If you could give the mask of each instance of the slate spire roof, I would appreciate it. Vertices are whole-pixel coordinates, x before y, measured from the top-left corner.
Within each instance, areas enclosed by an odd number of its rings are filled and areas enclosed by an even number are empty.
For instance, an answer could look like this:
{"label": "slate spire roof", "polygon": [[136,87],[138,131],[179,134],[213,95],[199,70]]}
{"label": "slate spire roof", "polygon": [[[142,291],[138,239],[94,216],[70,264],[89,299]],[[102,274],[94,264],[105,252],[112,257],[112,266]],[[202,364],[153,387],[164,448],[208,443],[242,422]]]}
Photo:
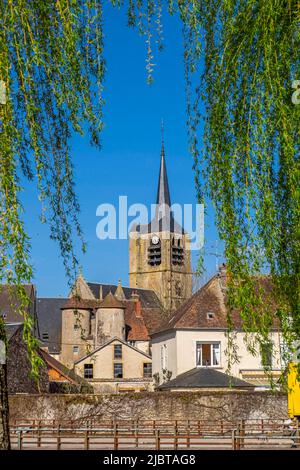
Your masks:
{"label": "slate spire roof", "polygon": [[149,224],[133,226],[135,227],[131,229],[141,233],[157,233],[165,231],[175,233],[183,234],[184,232],[183,228],[175,221],[173,213],[171,209],[171,201],[168,180],[165,156],[164,141],[162,137],[160,167],[156,200],[156,206],[154,218]]}
{"label": "slate spire roof", "polygon": [[171,207],[171,202],[168,182],[167,171],[165,159],[164,141],[162,139],[161,156],[160,169],[159,176],[157,193],[156,204],[159,205],[165,204],[170,207]]}

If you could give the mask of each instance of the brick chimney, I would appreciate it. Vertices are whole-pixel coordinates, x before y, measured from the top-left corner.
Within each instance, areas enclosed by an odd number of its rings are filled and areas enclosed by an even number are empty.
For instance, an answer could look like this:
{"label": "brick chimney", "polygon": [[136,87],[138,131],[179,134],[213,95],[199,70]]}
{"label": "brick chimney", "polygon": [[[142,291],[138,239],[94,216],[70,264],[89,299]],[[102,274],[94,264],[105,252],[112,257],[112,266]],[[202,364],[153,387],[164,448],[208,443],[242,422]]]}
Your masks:
{"label": "brick chimney", "polygon": [[134,302],[135,306],[135,311],[136,317],[141,318],[142,316],[142,309],[141,302],[139,296],[136,291],[133,291],[131,296],[131,300]]}

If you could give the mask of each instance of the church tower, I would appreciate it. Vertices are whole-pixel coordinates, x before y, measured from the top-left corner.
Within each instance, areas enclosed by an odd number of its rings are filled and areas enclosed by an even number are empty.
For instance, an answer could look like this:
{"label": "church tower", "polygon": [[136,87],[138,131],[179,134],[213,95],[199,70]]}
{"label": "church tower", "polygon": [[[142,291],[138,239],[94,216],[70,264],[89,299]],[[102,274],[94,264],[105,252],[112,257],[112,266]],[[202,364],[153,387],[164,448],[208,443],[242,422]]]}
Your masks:
{"label": "church tower", "polygon": [[129,275],[130,287],[151,289],[155,291],[166,311],[173,311],[192,295],[192,276],[189,243],[189,236],[175,220],[171,207],[171,203],[165,159],[164,142],[162,141],[160,168],[155,213],[153,220],[149,224],[135,226],[130,234],[129,251]]}

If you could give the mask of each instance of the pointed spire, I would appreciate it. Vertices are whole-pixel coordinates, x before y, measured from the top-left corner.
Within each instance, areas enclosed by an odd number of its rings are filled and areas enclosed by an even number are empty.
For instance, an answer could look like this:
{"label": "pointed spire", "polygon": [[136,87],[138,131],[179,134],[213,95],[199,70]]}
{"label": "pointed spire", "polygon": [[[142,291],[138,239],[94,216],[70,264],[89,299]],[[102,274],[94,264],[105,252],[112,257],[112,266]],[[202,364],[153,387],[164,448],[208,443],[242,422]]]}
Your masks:
{"label": "pointed spire", "polygon": [[119,280],[117,288],[115,294],[114,294],[117,299],[121,301],[126,300],[126,298],[122,287],[121,280]]}
{"label": "pointed spire", "polygon": [[164,124],[162,120],[161,131],[162,135],[161,154],[161,158],[159,178],[158,184],[157,197],[156,204],[158,205],[165,204],[169,206],[170,208],[171,204],[169,189],[167,174],[165,159],[164,140]]}

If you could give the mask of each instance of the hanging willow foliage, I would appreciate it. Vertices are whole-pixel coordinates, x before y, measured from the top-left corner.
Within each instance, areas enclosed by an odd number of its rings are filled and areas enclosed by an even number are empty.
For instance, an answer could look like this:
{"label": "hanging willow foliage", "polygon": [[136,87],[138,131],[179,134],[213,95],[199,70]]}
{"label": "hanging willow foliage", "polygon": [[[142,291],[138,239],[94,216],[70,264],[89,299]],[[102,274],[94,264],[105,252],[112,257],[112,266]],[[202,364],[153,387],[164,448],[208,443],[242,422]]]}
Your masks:
{"label": "hanging willow foliage", "polygon": [[[21,177],[36,181],[41,202],[43,206],[42,218],[49,221],[52,239],[58,242],[64,265],[70,279],[76,271],[77,261],[73,248],[74,236],[83,237],[78,221],[78,204],[74,190],[73,172],[69,146],[69,139],[73,131],[83,134],[84,126],[88,128],[92,143],[99,146],[99,133],[102,127],[102,87],[104,72],[102,29],[102,4],[97,0],[74,1],[70,0],[44,1],[34,0],[2,0],[0,4],[0,79],[6,84],[6,103],[0,106],[0,157],[1,161],[0,194],[0,231],[1,255],[0,281],[17,287],[21,301],[18,309],[24,316],[24,338],[27,343],[35,377],[38,372],[39,359],[36,353],[36,342],[32,335],[32,320],[27,313],[28,299],[22,285],[32,281],[32,270],[29,257],[29,241],[25,231],[21,216],[22,209],[19,197]],[[5,338],[2,319],[1,339]]]}
{"label": "hanging willow foliage", "polygon": [[[206,193],[215,204],[219,235],[225,241],[225,254],[229,279],[228,287],[229,325],[231,321],[231,313],[235,308],[240,311],[247,336],[248,349],[253,353],[268,344],[270,331],[274,323],[274,311],[277,311],[277,322],[291,351],[294,341],[300,338],[300,176],[300,106],[293,104],[293,82],[300,77],[300,1],[283,0],[221,1],[196,1],[198,7],[194,8],[196,29],[201,33],[200,41],[204,46],[205,68],[201,83],[202,89],[196,87],[194,118],[198,122],[198,101],[200,95],[205,104],[205,118],[204,153],[199,161],[203,171]],[[192,38],[188,55],[197,60],[199,53]],[[252,332],[257,332],[255,345]]]}
{"label": "hanging willow foliage", "polygon": [[[211,198],[216,208],[216,217],[220,238],[224,241],[228,275],[228,326],[232,328],[232,312],[239,308],[248,337],[248,349],[256,353],[252,333],[257,332],[259,345],[267,344],[273,322],[272,313],[276,304],[279,324],[289,345],[300,335],[299,242],[299,156],[300,108],[291,101],[293,80],[300,80],[300,8],[298,0],[165,0],[110,0],[113,7],[126,7],[128,25],[136,28],[145,38],[147,53],[146,66],[148,81],[152,81],[154,65],[154,49],[161,50],[163,45],[163,14],[178,14],[182,22],[187,95],[187,121],[198,199]],[[2,0],[0,4],[0,79],[6,84],[7,100],[5,105],[0,104],[0,157],[1,161],[0,198],[1,282],[19,286],[23,313],[27,301],[21,285],[32,280],[32,271],[29,260],[29,242],[22,222],[19,195],[22,176],[36,180],[40,199],[44,209],[42,215],[50,224],[52,238],[58,241],[68,276],[76,272],[77,261],[73,248],[74,235],[82,237],[78,219],[78,203],[75,196],[69,140],[73,131],[81,133],[87,128],[93,144],[99,146],[99,133],[102,128],[102,93],[104,73],[102,18],[102,3],[98,0]],[[32,355],[35,345],[31,333],[32,321],[26,317],[24,335]],[[203,118],[205,126],[203,145],[199,141],[199,125]],[[234,343],[227,353],[234,358]],[[37,360],[33,359],[34,371],[37,372]],[[204,115],[200,112],[203,102],[205,107]]]}

